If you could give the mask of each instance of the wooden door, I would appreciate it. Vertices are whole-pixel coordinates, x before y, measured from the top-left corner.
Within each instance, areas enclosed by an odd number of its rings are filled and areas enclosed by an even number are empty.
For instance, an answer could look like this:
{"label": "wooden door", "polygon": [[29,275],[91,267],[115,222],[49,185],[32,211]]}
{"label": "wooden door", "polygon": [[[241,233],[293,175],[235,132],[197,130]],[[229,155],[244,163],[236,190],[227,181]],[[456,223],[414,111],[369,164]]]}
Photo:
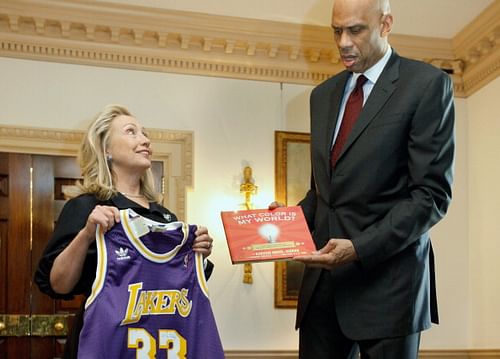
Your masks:
{"label": "wooden door", "polygon": [[[30,235],[30,219],[29,215],[30,197],[30,176],[31,156],[21,154],[6,154],[0,153],[0,314],[2,315],[0,325],[0,335],[2,335],[13,327],[17,327],[19,336],[0,337],[0,358],[30,358],[30,338],[22,335],[29,335],[30,296],[31,276]],[[17,317],[5,317],[4,314],[11,315],[17,315]]]}
{"label": "wooden door", "polygon": [[[66,186],[73,186],[80,173],[74,157],[0,153],[0,358],[31,358],[36,359],[61,358],[63,354],[66,334],[76,311],[83,299],[80,295],[71,301],[53,300],[40,292],[32,280],[40,257],[52,234],[55,223],[66,200],[63,193]],[[162,191],[163,162],[153,161],[152,168],[157,191]]]}
{"label": "wooden door", "polygon": [[[32,198],[31,202],[32,208],[32,237],[31,256],[32,260],[31,273],[32,279],[40,257],[53,231],[55,223],[66,200],[63,193],[65,186],[73,186],[78,178],[80,171],[74,157],[52,156],[32,155]],[[74,314],[78,309],[83,298],[79,296],[70,301],[53,300],[39,291],[37,286],[33,284],[31,292],[31,358],[38,359],[62,357],[66,334],[73,321]]]}
{"label": "wooden door", "polygon": [[54,224],[65,201],[61,191],[64,185],[73,185],[79,173],[75,158],[71,157],[0,153],[0,314],[0,358],[57,358],[62,356],[67,329],[71,322],[72,315],[80,305],[81,298],[66,302],[53,300],[40,292],[32,280],[34,272],[44,248],[52,233]]}

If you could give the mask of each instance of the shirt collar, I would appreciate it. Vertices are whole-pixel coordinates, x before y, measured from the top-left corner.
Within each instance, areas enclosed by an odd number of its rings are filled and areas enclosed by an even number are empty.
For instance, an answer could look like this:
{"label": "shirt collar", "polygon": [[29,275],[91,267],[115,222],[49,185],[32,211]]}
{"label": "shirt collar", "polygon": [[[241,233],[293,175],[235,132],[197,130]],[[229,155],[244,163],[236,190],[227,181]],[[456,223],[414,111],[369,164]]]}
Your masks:
{"label": "shirt collar", "polygon": [[[145,208],[143,207],[137,203],[129,199],[120,193],[117,193],[116,195],[111,198],[111,202],[118,208],[121,209],[125,209],[130,208],[136,210],[140,210]],[[162,211],[160,206],[155,202],[149,202],[151,212],[155,212],[160,215],[163,215],[163,211]]]}
{"label": "shirt collar", "polygon": [[[371,67],[363,73],[366,78],[371,82],[369,83],[375,84],[378,79],[380,76],[384,68],[389,60],[392,53],[392,49],[389,45],[387,50],[381,59]],[[354,81],[356,81],[358,76],[362,74],[355,74],[354,79]]]}

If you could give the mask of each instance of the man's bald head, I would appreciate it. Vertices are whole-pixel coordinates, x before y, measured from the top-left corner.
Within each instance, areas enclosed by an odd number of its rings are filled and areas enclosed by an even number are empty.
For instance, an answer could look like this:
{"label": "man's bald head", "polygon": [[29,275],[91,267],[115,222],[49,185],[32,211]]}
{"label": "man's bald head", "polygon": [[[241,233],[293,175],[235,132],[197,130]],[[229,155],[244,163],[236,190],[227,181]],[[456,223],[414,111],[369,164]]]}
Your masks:
{"label": "man's bald head", "polygon": [[386,15],[391,13],[390,0],[334,0],[333,12],[345,10],[346,8],[351,9],[356,9],[356,11],[370,13],[377,13],[382,15]]}
{"label": "man's bald head", "polygon": [[375,64],[381,58],[388,48],[388,42],[387,37],[391,30],[393,20],[390,11],[390,5],[389,0],[335,0],[332,13],[332,27],[334,30],[335,39],[343,62],[347,69],[354,72],[363,72]]}

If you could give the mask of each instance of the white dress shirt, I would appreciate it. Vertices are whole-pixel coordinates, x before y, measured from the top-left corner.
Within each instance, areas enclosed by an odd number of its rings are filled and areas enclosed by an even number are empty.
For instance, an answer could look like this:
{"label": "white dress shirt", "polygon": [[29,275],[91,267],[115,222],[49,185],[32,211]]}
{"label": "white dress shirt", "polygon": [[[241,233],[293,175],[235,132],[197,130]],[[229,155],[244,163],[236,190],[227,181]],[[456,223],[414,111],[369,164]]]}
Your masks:
{"label": "white dress shirt", "polygon": [[388,45],[388,49],[382,58],[378,62],[368,69],[363,73],[353,73],[348,80],[345,87],[338,118],[335,130],[334,137],[332,144],[332,148],[337,137],[341,124],[345,110],[346,104],[350,94],[354,89],[357,80],[359,76],[363,74],[367,79],[367,80],[363,86],[363,105],[365,104],[376,82],[381,74],[389,59],[392,53],[392,49]]}

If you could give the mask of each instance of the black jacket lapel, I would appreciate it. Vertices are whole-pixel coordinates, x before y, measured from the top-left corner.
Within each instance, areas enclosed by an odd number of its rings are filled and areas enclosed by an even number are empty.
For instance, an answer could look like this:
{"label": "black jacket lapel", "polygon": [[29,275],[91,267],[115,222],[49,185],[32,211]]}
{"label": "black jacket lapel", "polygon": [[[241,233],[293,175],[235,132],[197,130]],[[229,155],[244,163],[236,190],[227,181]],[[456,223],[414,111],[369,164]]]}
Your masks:
{"label": "black jacket lapel", "polygon": [[350,75],[350,72],[344,71],[333,89],[329,100],[330,102],[330,111],[328,117],[328,123],[327,128],[325,132],[325,149],[326,156],[324,157],[328,159],[327,164],[327,172],[325,173],[330,173],[331,168],[330,157],[331,147],[333,142],[333,138],[338,119],[341,103],[347,81]]}
{"label": "black jacket lapel", "polygon": [[389,61],[374,86],[363,108],[361,113],[352,130],[339,156],[338,161],[354,142],[385,105],[386,103],[392,95],[396,87],[395,83],[399,77],[399,55],[394,51]]}

